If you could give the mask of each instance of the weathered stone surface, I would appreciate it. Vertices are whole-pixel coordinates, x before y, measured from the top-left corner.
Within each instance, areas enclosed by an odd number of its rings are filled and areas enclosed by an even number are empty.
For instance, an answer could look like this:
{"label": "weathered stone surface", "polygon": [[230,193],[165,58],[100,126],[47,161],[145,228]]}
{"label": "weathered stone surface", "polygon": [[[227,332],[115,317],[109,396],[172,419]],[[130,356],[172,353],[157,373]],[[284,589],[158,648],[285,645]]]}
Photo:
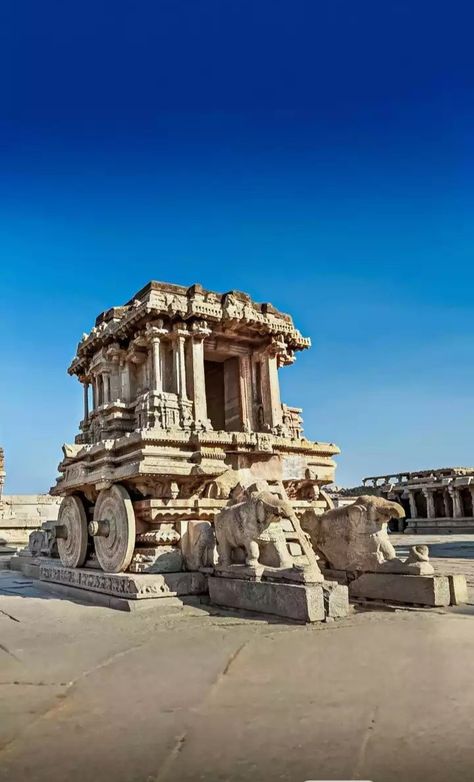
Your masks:
{"label": "weathered stone surface", "polygon": [[469,597],[466,576],[461,574],[448,574],[450,594],[450,605],[459,605],[468,602]]}
{"label": "weathered stone surface", "polygon": [[186,569],[189,570],[199,570],[202,568],[212,568],[216,561],[216,546],[214,530],[214,525],[207,521],[196,521],[193,520],[181,522],[181,549]]}
{"label": "weathered stone surface", "polygon": [[200,602],[199,596],[165,596],[158,599],[145,600],[114,596],[109,594],[75,587],[68,585],[43,581],[41,585],[41,589],[59,598],[108,608],[129,613],[152,610],[167,611],[171,609],[177,609],[194,601]]}
{"label": "weathered stone surface", "polygon": [[[297,555],[305,555],[304,566],[295,569],[311,571],[313,582],[324,580],[318,568],[317,560],[300,525],[299,521],[288,499],[271,492],[267,483],[261,482],[247,489],[244,500],[222,510],[215,519],[215,526],[218,554],[217,568],[230,571],[234,568],[241,569],[241,553],[245,551],[245,568],[261,572],[267,564],[284,572],[291,571],[297,563],[290,551],[285,534],[285,527],[289,528],[298,542]],[[240,559],[235,559],[236,552]]]}
{"label": "weathered stone surface", "polygon": [[[84,386],[84,416],[74,443],[63,445],[64,458],[59,467],[61,476],[52,490],[55,495],[74,495],[82,501],[99,564],[107,572],[163,570],[173,560],[159,547],[168,546],[182,552],[187,569],[212,568],[215,562],[211,523],[227,505],[240,502],[235,492],[243,492],[253,483],[261,481],[274,501],[292,501],[291,513],[328,507],[319,488],[332,480],[337,447],[329,443],[314,443],[302,437],[300,410],[281,403],[278,368],[293,362],[295,352],[309,347],[309,340],[302,336],[289,317],[268,304],[258,304],[241,292],[215,293],[196,285],[189,287],[151,282],[124,305],[100,313],[92,330],[81,339],[69,370]],[[299,566],[315,558],[295,516],[288,529],[275,523],[266,524],[259,541],[268,566],[295,563]],[[119,492],[123,495],[112,505],[108,500]],[[175,568],[183,568],[183,560],[175,556]],[[43,538],[33,542],[44,550]]]}
{"label": "weathered stone surface", "polygon": [[159,546],[155,548],[136,548],[130,565],[128,571],[134,573],[155,573],[178,572],[183,570],[183,557],[180,549],[175,546]]}
{"label": "weathered stone surface", "polygon": [[349,594],[347,586],[342,585],[336,582],[324,581],[322,584],[325,612],[327,617],[334,618],[342,618],[348,615],[349,611]]}
{"label": "weathered stone surface", "polygon": [[419,574],[430,574],[434,572],[429,562],[429,552],[427,546],[413,546],[407,559],[403,561],[397,558],[395,550],[388,537],[387,524],[390,518],[404,518],[405,512],[401,505],[373,495],[361,495],[351,504],[330,510],[321,515],[306,514],[301,522],[310,535],[314,549],[326,562],[329,568],[354,572],[385,572]]}
{"label": "weathered stone surface", "polygon": [[131,599],[145,599],[186,595],[206,594],[207,590],[206,576],[197,572],[189,572],[158,574],[107,574],[99,570],[75,569],[47,564],[40,566],[40,581],[63,584],[78,588]]}
{"label": "weathered stone surface", "polygon": [[402,502],[407,511],[405,524],[406,532],[428,534],[441,532],[452,533],[474,533],[474,467],[449,467],[367,477],[362,480],[364,485],[372,485],[377,493],[390,499]]}
{"label": "weathered stone surface", "polygon": [[220,577],[209,577],[209,593],[211,602],[217,605],[230,608],[274,615],[296,621],[308,623],[324,620],[326,616],[324,606],[324,595],[322,586],[318,584],[310,585],[289,584],[281,582],[252,581]]}
{"label": "weathered stone surface", "polygon": [[399,574],[373,573],[364,573],[349,583],[349,597],[354,598],[366,598],[398,603],[415,604],[430,606],[448,606],[450,602],[450,588],[448,578],[444,576],[433,575],[429,576],[423,576]]}
{"label": "weathered stone surface", "polygon": [[34,494],[30,495],[4,495],[0,499],[0,546],[4,545],[12,547],[23,546],[28,542],[28,538],[32,531],[39,529],[45,521],[57,519],[61,500],[46,494],[39,495]]}

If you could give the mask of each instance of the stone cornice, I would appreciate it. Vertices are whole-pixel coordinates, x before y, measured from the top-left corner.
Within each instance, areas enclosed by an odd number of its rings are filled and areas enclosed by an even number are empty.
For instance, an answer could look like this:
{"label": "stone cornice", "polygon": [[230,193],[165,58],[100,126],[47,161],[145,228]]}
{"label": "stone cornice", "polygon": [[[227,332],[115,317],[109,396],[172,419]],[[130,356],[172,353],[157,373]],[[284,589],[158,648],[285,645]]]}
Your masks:
{"label": "stone cornice", "polygon": [[295,327],[290,316],[275,309],[271,304],[254,302],[247,294],[237,291],[221,294],[206,290],[199,285],[188,287],[152,281],[136,294],[126,305],[112,308],[99,315],[91,332],[84,335],[77,349],[77,353],[68,370],[70,374],[83,374],[87,359],[99,349],[113,342],[127,342],[148,322],[157,319],[161,322],[159,328],[171,328],[175,320],[191,324],[190,334],[193,334],[193,324],[197,321],[206,321],[205,329],[235,332],[253,339],[268,335],[283,343],[292,351],[306,349],[311,343]]}

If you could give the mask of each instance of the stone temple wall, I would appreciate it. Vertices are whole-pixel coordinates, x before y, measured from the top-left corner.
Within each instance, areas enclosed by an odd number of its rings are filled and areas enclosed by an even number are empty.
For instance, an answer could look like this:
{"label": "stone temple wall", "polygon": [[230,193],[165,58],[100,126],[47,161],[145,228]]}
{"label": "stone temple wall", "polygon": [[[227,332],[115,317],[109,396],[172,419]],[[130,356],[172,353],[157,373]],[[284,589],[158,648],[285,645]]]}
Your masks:
{"label": "stone temple wall", "polygon": [[44,521],[57,520],[61,498],[53,497],[47,494],[31,495],[2,495],[0,501],[0,549],[4,547],[13,548],[26,545],[30,534],[34,530],[40,528]]}

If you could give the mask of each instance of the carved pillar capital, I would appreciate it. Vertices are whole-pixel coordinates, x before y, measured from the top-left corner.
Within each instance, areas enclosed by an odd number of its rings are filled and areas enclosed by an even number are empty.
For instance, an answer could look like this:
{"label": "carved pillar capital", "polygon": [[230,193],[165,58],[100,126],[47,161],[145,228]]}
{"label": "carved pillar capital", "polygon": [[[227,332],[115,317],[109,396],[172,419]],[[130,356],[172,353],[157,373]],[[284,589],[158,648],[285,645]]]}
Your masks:
{"label": "carved pillar capital", "polygon": [[204,320],[193,322],[190,329],[190,334],[193,340],[202,340],[209,336],[213,332],[209,327],[208,329],[207,322]]}

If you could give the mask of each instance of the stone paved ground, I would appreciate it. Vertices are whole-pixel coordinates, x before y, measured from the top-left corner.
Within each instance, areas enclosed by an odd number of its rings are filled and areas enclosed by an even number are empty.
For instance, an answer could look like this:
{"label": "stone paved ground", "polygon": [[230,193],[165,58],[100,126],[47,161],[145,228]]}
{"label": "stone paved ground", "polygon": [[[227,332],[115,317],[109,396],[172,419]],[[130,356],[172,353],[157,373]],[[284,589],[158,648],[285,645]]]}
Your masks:
{"label": "stone paved ground", "polygon": [[[0,570],[0,781],[53,782],[57,780],[135,782],[244,780],[371,779],[378,782],[465,781],[473,777],[474,753],[471,724],[474,713],[474,620],[470,606],[448,611],[364,611],[336,623],[304,627],[216,614],[195,608],[165,612],[156,609],[130,614],[60,600],[34,588],[34,584],[16,573]],[[443,538],[433,544],[433,554],[448,553],[442,568],[463,562],[466,570],[474,561],[474,542]],[[413,541],[403,535],[396,545],[407,546]]]}

